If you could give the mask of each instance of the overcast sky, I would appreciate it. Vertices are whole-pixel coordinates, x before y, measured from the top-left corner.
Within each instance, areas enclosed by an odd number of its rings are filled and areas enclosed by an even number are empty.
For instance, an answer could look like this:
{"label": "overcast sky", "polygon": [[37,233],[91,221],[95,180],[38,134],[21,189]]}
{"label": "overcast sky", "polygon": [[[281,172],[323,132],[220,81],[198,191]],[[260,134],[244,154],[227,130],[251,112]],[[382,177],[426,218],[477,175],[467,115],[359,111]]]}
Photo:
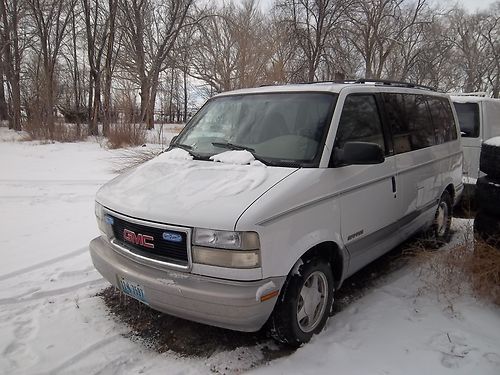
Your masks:
{"label": "overcast sky", "polygon": [[[489,5],[493,4],[496,0],[430,0],[430,2],[434,2],[438,4],[447,5],[452,5],[456,3],[462,3],[465,8],[470,11],[474,11],[478,9],[483,10],[489,7]],[[270,5],[275,2],[273,0],[259,0],[261,5],[265,9],[269,9]],[[223,2],[223,0],[218,0],[219,2]],[[235,0],[238,2],[243,0]],[[210,0],[207,1],[210,2]]]}
{"label": "overcast sky", "polygon": [[[461,2],[464,6],[466,8],[471,11],[474,11],[478,9],[482,10],[487,8],[496,1],[492,0],[461,0],[458,2]],[[455,2],[451,1],[448,3],[452,4]],[[436,1],[439,3],[442,1]]]}

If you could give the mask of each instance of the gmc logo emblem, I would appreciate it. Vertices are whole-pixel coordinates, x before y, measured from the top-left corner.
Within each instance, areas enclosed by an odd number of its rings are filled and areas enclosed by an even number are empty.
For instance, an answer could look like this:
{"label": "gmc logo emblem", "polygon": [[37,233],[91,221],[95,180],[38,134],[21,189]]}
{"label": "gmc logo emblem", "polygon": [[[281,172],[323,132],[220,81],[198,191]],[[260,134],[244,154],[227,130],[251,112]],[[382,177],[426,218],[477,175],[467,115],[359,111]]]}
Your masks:
{"label": "gmc logo emblem", "polygon": [[136,234],[136,233],[127,229],[124,229],[123,234],[123,236],[124,240],[130,243],[153,249],[154,249],[154,237],[147,235],[140,234]]}

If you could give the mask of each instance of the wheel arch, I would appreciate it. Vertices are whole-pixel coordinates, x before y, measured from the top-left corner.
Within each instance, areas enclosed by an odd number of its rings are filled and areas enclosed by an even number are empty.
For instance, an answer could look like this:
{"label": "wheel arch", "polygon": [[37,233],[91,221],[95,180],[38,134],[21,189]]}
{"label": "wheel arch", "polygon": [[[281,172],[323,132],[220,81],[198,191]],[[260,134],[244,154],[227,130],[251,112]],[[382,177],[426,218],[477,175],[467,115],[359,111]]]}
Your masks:
{"label": "wheel arch", "polygon": [[323,259],[329,263],[332,270],[335,285],[335,289],[339,288],[343,282],[348,263],[348,257],[344,250],[336,243],[332,241],[324,241],[313,246],[303,253],[294,265],[290,271],[290,273],[294,272],[302,263],[315,258]]}
{"label": "wheel arch", "polygon": [[443,192],[447,190],[450,195],[453,203],[455,202],[456,194],[455,188],[453,184],[452,183],[448,183],[448,184],[445,188]]}

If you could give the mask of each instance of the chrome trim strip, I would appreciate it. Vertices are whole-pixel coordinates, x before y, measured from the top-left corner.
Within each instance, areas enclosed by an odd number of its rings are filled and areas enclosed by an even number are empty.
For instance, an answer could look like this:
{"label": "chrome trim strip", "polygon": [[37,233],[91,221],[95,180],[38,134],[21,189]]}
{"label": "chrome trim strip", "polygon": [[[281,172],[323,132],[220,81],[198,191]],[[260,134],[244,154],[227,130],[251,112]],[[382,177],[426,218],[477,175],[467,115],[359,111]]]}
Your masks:
{"label": "chrome trim strip", "polygon": [[136,262],[144,265],[162,269],[174,269],[186,271],[190,271],[192,267],[191,238],[192,229],[188,227],[183,227],[147,221],[130,217],[109,209],[103,206],[103,214],[107,213],[128,222],[156,228],[186,233],[186,248],[188,260],[187,266],[169,262],[164,262],[137,254],[134,253],[118,243],[117,242],[114,237],[110,238],[110,242],[115,250],[120,254]]}
{"label": "chrome trim strip", "polygon": [[421,215],[437,207],[439,200],[433,200],[412,213],[406,215],[397,221],[363,237],[347,242],[345,246],[346,246],[348,250],[354,253],[369,250],[371,245],[372,247],[382,242],[393,233],[410,224]]}
{"label": "chrome trim strip", "polygon": [[159,261],[155,259],[142,256],[134,253],[129,250],[121,245],[114,238],[110,240],[110,242],[116,252],[130,259],[131,260],[144,265],[162,269],[171,269],[186,270],[186,271],[190,269],[189,262],[187,266],[183,266],[178,264]]}
{"label": "chrome trim strip", "polygon": [[[399,166],[398,169],[398,174],[402,174],[427,165],[442,161],[443,160],[451,158],[456,156],[463,153],[461,152],[463,151],[457,151],[457,152],[450,154],[446,155],[446,156],[431,160],[420,164],[414,165],[403,170],[399,170]],[[405,153],[401,154],[396,155],[396,156],[401,155],[405,155],[403,154]],[[422,149],[421,150],[425,150],[426,148]],[[415,150],[415,151],[419,151],[420,150]]]}
{"label": "chrome trim strip", "polygon": [[396,175],[394,172],[385,176],[380,177],[343,190],[314,199],[310,201],[296,206],[277,214],[272,216],[257,223],[256,225],[264,226],[276,220],[277,219],[303,209],[320,203],[326,200],[332,199],[343,194],[359,189],[371,184],[387,179],[389,179]]}
{"label": "chrome trim strip", "polygon": [[[414,169],[443,160],[454,157],[458,155],[462,154],[462,151],[457,151],[457,152],[447,155],[446,156],[413,166],[407,169],[386,175],[358,185],[324,196],[296,206],[289,209],[281,212],[259,222],[255,225],[263,226],[267,225],[276,220],[282,217],[303,209],[317,204],[322,202],[326,200],[332,199],[343,194],[359,189],[371,184],[400,175],[400,174],[405,173]],[[393,155],[395,156],[390,157],[397,157],[397,155]]]}

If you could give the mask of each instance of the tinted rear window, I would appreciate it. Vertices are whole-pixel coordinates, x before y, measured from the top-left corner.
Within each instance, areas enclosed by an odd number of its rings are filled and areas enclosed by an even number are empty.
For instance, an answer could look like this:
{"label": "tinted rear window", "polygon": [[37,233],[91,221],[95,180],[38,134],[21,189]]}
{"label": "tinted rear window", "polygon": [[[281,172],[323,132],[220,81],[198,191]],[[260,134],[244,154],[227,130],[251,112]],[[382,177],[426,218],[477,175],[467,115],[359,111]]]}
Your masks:
{"label": "tinted rear window", "polygon": [[448,100],[443,98],[433,97],[429,97],[428,102],[437,136],[437,143],[439,144],[458,139],[457,133],[454,119],[452,114],[451,107]]}
{"label": "tinted rear window", "polygon": [[393,135],[394,151],[398,154],[428,147],[436,144],[436,136],[426,99],[424,95],[404,94],[394,94],[384,94],[384,98],[386,111]]}
{"label": "tinted rear window", "polygon": [[462,133],[462,137],[470,137],[475,138],[479,137],[479,107],[477,103],[454,103],[458,118],[460,127]]}

